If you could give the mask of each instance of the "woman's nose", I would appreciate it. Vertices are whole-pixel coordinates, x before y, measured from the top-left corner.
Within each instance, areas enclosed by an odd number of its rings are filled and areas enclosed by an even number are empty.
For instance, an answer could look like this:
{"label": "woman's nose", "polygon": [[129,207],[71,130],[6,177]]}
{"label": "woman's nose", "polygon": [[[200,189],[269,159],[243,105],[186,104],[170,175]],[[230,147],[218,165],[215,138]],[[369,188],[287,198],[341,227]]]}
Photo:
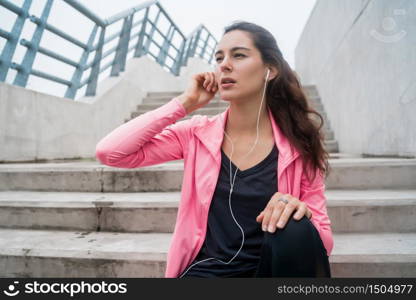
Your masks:
{"label": "woman's nose", "polygon": [[232,67],[230,62],[228,58],[225,58],[220,62],[219,67],[219,68],[221,72],[228,71],[232,70]]}

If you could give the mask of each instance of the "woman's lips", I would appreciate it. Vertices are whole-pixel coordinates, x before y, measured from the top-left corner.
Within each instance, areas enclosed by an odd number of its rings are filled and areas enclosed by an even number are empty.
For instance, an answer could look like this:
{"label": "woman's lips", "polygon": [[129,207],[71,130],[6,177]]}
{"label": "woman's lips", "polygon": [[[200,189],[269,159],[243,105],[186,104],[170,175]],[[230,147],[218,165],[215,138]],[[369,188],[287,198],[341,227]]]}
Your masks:
{"label": "woman's lips", "polygon": [[236,84],[234,83],[222,83],[221,86],[223,88],[230,88],[234,86]]}

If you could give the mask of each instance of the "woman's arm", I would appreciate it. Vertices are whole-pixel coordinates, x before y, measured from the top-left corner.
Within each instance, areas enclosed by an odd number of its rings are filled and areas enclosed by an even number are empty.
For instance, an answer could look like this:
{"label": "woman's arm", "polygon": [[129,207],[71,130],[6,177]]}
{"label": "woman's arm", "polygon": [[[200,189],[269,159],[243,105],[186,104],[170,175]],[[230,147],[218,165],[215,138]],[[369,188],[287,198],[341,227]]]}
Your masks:
{"label": "woman's arm", "polygon": [[101,139],[96,146],[96,158],[103,164],[116,167],[125,168],[131,168],[147,166],[161,163],[173,160],[183,159],[183,149],[187,146],[184,145],[190,122],[188,120],[174,123],[179,119],[185,116],[187,112],[181,101],[176,97],[167,103],[153,110],[143,114],[118,127]]}
{"label": "woman's arm", "polygon": [[327,251],[328,257],[331,253],[333,248],[333,238],[331,226],[331,222],[327,213],[327,200],[324,193],[325,191],[325,184],[323,174],[317,169],[315,178],[311,183],[307,178],[304,171],[302,175],[300,196],[299,199],[305,202],[312,213],[311,221],[315,226],[320,234],[323,243]]}

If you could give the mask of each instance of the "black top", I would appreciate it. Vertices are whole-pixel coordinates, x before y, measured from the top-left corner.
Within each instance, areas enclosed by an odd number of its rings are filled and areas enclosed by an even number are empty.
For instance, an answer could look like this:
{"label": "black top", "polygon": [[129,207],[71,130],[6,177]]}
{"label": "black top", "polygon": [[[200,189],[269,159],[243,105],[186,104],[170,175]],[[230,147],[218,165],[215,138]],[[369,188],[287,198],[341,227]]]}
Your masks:
{"label": "black top", "polygon": [[[210,207],[208,218],[207,231],[203,246],[193,262],[187,266],[181,275],[193,264],[208,258],[217,258],[201,262],[190,268],[184,276],[211,277],[234,277],[241,273],[254,272],[257,266],[260,256],[260,252],[264,233],[261,228],[261,223],[256,223],[256,218],[265,207],[271,198],[277,191],[277,168],[278,150],[275,144],[273,149],[265,159],[256,165],[244,171],[238,170],[235,178],[234,187],[231,197],[231,204],[233,215],[244,231],[244,244],[239,253],[229,264],[224,264],[230,261],[241,247],[242,237],[241,230],[232,217],[229,201],[230,183],[230,161],[226,154],[221,150],[222,160],[220,174]],[[231,161],[231,179],[233,179],[236,167]]]}

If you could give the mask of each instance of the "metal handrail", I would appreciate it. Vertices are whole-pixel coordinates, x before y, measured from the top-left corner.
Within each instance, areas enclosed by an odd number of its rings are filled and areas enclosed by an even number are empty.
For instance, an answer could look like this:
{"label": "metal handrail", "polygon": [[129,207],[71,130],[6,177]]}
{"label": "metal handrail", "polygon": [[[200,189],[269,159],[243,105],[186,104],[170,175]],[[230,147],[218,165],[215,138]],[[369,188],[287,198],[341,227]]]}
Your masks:
{"label": "metal handrail", "polygon": [[[93,22],[94,26],[89,35],[88,41],[84,42],[57,28],[47,22],[53,5],[53,0],[47,0],[40,17],[29,15],[29,10],[33,0],[25,0],[20,7],[7,0],[0,0],[0,6],[16,14],[16,20],[10,32],[0,28],[0,37],[7,41],[1,53],[0,60],[0,81],[5,81],[10,68],[17,71],[12,83],[25,88],[31,75],[43,78],[67,86],[65,97],[74,99],[80,89],[87,85],[85,96],[95,96],[99,75],[111,67],[110,76],[118,76],[120,72],[125,70],[127,55],[134,50],[134,57],[149,56],[175,76],[179,76],[181,67],[186,65],[190,57],[198,56],[211,64],[217,41],[205,26],[201,24],[194,29],[191,34],[186,37],[157,0],[148,1],[114,15],[106,19],[102,19],[92,11],[76,0],[63,0],[71,7]],[[82,54],[78,62],[52,50],[40,46],[42,36],[45,31],[51,32],[72,44],[82,49]],[[66,79],[35,69],[33,65],[37,52],[75,68],[71,79]],[[26,19],[35,24],[36,28],[30,41],[22,38],[22,32]],[[12,58],[18,46],[26,47],[26,51],[21,63],[13,62]],[[119,21],[123,21],[122,29],[110,36],[106,36],[107,28]],[[159,25],[161,16],[167,20],[169,25],[167,31],[163,32]],[[103,52],[104,46],[118,38],[117,46]],[[103,60],[114,53],[114,58],[103,65]],[[158,43],[155,38],[156,33],[162,37],[162,44]],[[149,12],[156,9],[156,16],[152,19]],[[174,40],[175,34],[179,39],[180,45],[175,45]],[[133,22],[136,15],[143,13],[143,17]],[[83,79],[83,75],[90,70],[89,76]],[[152,44],[157,47],[158,51],[151,50]],[[132,34],[133,29],[137,28],[138,32]],[[98,42],[94,41],[98,35]],[[94,58],[90,57],[94,51]]]}

